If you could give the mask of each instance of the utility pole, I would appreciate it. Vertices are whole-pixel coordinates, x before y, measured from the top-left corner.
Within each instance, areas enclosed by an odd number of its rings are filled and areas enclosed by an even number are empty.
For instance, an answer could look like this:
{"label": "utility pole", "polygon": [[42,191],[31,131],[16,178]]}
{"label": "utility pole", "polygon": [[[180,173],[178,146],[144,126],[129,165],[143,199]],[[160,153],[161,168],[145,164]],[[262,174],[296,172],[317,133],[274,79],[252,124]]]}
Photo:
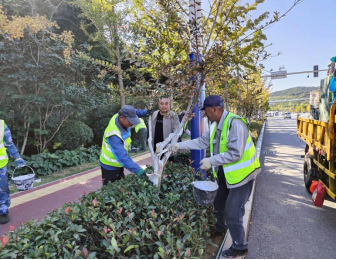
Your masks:
{"label": "utility pole", "polygon": [[[202,14],[201,4],[201,0],[189,0],[189,21],[191,34],[190,35],[190,63],[198,63],[202,59],[201,54],[203,41],[202,40],[201,20]],[[203,134],[204,130],[204,121],[201,113],[199,109],[199,103],[203,104],[205,97],[205,87],[204,84],[201,88],[201,94],[199,98],[199,101],[193,110],[193,112],[195,115],[191,121],[191,139],[195,139],[199,137]],[[200,162],[206,155],[206,150],[191,150],[192,166],[197,172],[200,167]],[[197,76],[197,89],[199,89],[201,76],[199,73]],[[207,178],[206,171],[203,174],[203,179]]]}

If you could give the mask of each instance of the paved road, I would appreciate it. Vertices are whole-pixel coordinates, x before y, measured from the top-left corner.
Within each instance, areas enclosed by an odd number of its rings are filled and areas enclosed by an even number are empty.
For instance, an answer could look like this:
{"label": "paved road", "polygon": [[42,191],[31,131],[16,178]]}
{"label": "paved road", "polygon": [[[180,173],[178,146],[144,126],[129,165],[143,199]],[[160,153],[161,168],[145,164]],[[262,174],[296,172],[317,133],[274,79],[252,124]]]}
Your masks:
{"label": "paved road", "polygon": [[248,239],[249,249],[246,259],[257,259],[275,258],[282,259],[297,258],[302,259],[307,258],[336,259],[336,203],[326,200],[322,208],[315,207],[311,201],[311,197],[304,187],[302,169],[304,160],[299,156],[304,154],[304,144],[296,135],[296,118],[285,119],[281,116],[268,118],[260,159],[262,166],[262,171],[257,179],[256,190]]}

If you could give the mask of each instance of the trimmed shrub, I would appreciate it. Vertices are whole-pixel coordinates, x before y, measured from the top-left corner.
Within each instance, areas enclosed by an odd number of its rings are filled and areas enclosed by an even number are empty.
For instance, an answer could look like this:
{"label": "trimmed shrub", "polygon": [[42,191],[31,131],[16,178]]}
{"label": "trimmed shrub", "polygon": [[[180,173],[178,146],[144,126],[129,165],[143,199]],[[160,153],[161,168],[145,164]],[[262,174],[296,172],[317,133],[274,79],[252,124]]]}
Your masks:
{"label": "trimmed shrub", "polygon": [[207,243],[211,243],[209,230],[215,223],[214,211],[209,207],[200,207],[194,201],[191,183],[193,170],[186,166],[179,164],[168,164],[163,174],[162,186],[160,191],[151,184],[132,174],[123,179],[108,185],[97,191],[82,197],[80,203],[67,204],[63,208],[50,213],[40,222],[32,221],[8,234],[9,239],[6,245],[0,249],[0,258],[73,258],[124,259],[191,258],[200,258],[203,254]]}
{"label": "trimmed shrub", "polygon": [[103,139],[104,132],[108,125],[111,118],[111,117],[109,118],[103,118],[96,121],[93,127],[93,131],[94,135],[95,143],[100,144],[102,143],[102,139]]}
{"label": "trimmed shrub", "polygon": [[75,120],[67,120],[62,126],[60,130],[56,136],[54,141],[61,144],[60,146],[62,149],[73,150],[81,146],[84,146],[90,143],[93,139],[93,132],[91,128],[83,122]]}
{"label": "trimmed shrub", "polygon": [[253,139],[254,144],[256,145],[259,136],[262,128],[263,126],[264,121],[262,120],[260,121],[254,121],[250,122],[249,128],[251,132],[251,135]]}

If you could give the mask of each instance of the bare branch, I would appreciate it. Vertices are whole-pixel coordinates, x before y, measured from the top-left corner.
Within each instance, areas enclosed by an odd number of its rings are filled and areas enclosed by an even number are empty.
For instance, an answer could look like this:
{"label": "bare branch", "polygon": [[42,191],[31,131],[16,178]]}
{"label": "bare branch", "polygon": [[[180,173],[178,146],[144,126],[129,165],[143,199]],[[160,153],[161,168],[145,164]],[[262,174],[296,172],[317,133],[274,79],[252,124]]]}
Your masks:
{"label": "bare branch", "polygon": [[49,143],[55,136],[58,132],[59,132],[60,128],[63,124],[69,117],[72,113],[67,114],[69,115],[64,116],[57,128],[53,134],[50,139],[46,140],[44,144],[44,147],[46,147],[47,143]]}
{"label": "bare branch", "polygon": [[219,13],[223,13],[222,12],[224,8],[227,3],[227,2],[223,4],[222,8],[221,6],[221,12],[220,10],[221,2],[220,2],[218,7],[217,10],[216,17],[215,15],[211,30],[209,34],[208,38],[204,47],[204,50],[202,51],[203,55],[207,49],[210,39],[212,35],[215,24],[216,24]]}

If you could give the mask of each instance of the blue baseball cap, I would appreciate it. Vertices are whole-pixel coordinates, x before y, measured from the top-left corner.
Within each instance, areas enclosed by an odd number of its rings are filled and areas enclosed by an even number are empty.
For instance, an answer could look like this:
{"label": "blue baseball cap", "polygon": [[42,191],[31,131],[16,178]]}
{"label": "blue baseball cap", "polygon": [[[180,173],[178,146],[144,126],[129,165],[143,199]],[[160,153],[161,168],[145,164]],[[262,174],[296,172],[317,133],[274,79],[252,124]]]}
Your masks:
{"label": "blue baseball cap", "polygon": [[224,103],[221,97],[217,95],[211,95],[207,97],[204,101],[202,108],[199,110],[205,110],[205,108],[210,107],[224,107]]}
{"label": "blue baseball cap", "polygon": [[140,119],[138,117],[136,113],[136,111],[134,107],[129,105],[125,105],[120,109],[119,114],[120,115],[124,116],[132,125],[136,125],[140,123]]}

